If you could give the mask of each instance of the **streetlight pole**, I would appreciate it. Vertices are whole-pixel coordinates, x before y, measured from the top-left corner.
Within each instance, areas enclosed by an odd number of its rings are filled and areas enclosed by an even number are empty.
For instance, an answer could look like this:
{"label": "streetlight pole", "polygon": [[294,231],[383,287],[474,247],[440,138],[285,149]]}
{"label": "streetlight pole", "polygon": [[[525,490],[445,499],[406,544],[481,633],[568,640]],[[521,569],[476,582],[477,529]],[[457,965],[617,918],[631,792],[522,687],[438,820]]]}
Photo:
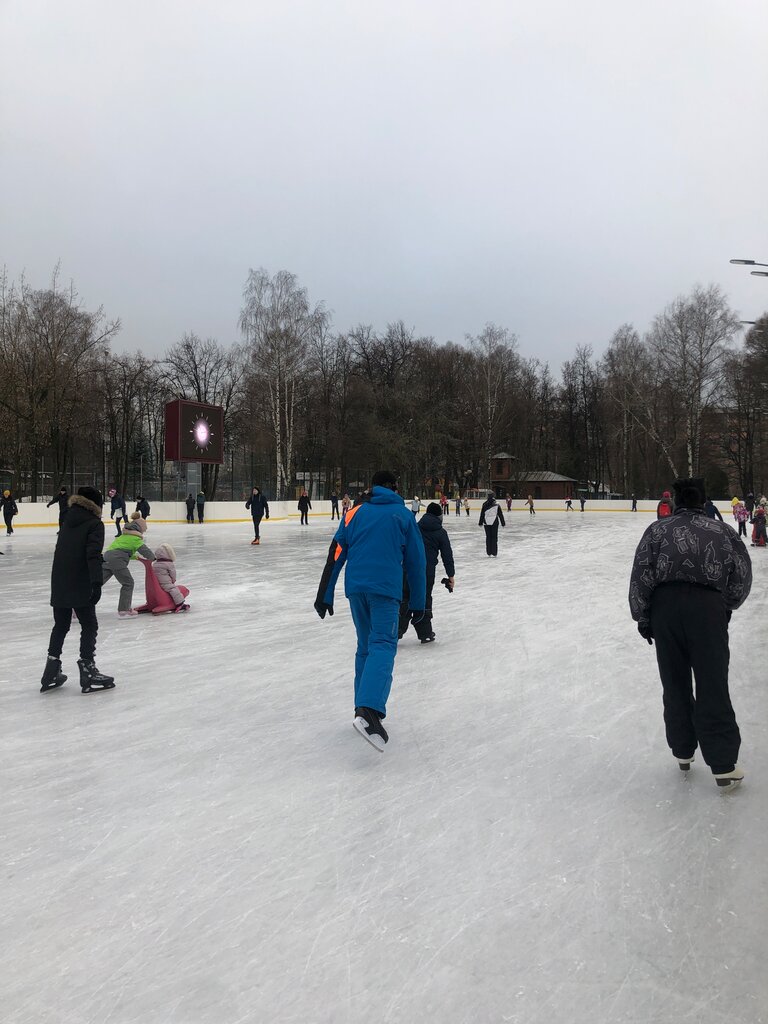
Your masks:
{"label": "streetlight pole", "polygon": [[[768,267],[768,263],[764,263],[749,259],[731,259],[729,262],[736,265],[764,267]],[[768,271],[758,271],[754,270],[750,272],[752,276],[757,276],[768,277]]]}

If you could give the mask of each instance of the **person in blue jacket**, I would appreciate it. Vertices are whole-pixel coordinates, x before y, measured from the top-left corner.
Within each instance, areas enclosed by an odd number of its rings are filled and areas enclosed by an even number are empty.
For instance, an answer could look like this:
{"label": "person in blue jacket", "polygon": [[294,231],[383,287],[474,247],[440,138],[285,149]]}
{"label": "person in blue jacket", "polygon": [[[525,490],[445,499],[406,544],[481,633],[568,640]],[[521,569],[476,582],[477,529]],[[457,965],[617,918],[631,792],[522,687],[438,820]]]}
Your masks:
{"label": "person in blue jacket", "polygon": [[355,729],[381,753],[389,736],[382,724],[391,687],[394,662],[397,649],[399,612],[403,589],[403,568],[406,573],[410,595],[409,604],[416,622],[424,612],[426,593],[426,562],[424,546],[416,521],[396,491],[397,479],[390,471],[379,471],[373,475],[370,495],[346,513],[333,540],[314,606],[321,618],[333,613],[334,589],[342,568],[346,563],[345,589],[357,635],[354,688],[355,716],[353,722]]}

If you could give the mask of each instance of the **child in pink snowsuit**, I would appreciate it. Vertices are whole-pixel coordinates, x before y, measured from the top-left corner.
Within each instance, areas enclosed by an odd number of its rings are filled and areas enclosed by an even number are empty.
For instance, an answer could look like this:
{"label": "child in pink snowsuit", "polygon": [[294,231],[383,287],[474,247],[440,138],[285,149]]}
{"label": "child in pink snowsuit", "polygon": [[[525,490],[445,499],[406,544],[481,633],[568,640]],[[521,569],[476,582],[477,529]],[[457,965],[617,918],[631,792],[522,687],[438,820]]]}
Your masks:
{"label": "child in pink snowsuit", "polygon": [[161,544],[155,550],[155,560],[151,567],[162,589],[169,594],[174,603],[174,612],[187,611],[190,605],[184,603],[184,597],[176,585],[177,577],[175,563],[176,557],[175,552],[170,544]]}

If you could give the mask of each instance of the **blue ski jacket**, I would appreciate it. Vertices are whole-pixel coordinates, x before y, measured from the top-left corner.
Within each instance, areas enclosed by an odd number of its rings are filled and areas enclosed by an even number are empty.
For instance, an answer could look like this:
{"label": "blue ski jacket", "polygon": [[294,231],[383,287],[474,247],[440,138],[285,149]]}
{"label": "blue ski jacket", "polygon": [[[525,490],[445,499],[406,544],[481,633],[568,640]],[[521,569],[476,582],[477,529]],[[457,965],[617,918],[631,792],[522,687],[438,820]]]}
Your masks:
{"label": "blue ski jacket", "polygon": [[407,577],[410,594],[409,605],[412,610],[424,610],[426,598],[426,562],[424,546],[414,515],[406,510],[402,497],[387,488],[374,486],[370,499],[350,509],[342,519],[335,537],[334,563],[322,598],[327,605],[333,606],[335,586],[342,568],[346,564],[345,595],[371,593],[402,600],[404,568]]}

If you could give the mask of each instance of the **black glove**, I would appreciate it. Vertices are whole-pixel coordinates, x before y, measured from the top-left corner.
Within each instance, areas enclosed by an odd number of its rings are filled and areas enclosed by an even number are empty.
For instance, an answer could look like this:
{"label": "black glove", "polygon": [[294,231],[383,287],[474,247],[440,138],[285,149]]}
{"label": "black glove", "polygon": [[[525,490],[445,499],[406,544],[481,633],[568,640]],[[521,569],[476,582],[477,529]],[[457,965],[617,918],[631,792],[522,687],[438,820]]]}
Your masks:
{"label": "black glove", "polygon": [[441,584],[446,587],[449,593],[453,593],[453,586],[452,586],[449,578],[441,578]]}
{"label": "black glove", "polygon": [[424,619],[425,613],[424,608],[419,610],[411,610],[411,620],[414,625],[418,624]]}
{"label": "black glove", "polygon": [[314,607],[321,619],[325,619],[326,613],[333,617],[334,611],[333,606],[322,601],[318,598],[314,603]]}
{"label": "black glove", "polygon": [[101,598],[102,592],[102,583],[93,582],[91,588],[91,592],[90,599],[92,604],[94,605],[98,604]]}
{"label": "black glove", "polygon": [[643,622],[638,622],[637,627],[639,634],[647,641],[649,645],[653,645],[653,635],[651,625],[649,621],[641,621]]}

